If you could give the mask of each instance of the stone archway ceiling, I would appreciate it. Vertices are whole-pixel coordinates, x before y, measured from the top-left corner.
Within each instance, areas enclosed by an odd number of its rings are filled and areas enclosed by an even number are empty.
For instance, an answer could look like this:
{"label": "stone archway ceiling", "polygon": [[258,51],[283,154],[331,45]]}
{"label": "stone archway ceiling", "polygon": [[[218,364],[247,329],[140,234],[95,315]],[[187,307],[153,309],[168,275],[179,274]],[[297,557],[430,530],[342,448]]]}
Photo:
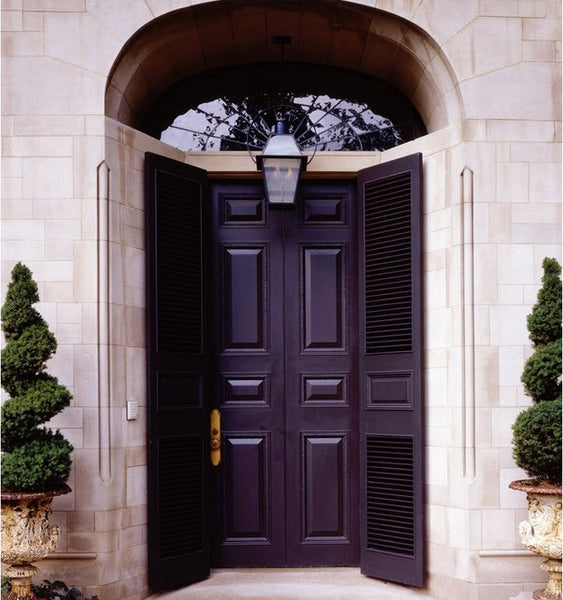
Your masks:
{"label": "stone archway ceiling", "polygon": [[152,109],[171,87],[200,75],[240,65],[251,65],[258,62],[280,64],[280,49],[274,42],[275,36],[290,36],[293,42],[285,48],[285,62],[290,63],[303,63],[336,67],[378,78],[396,88],[413,103],[429,132],[442,128],[459,118],[459,100],[454,79],[441,51],[428,35],[412,24],[387,13],[348,2],[328,2],[324,0],[251,0],[247,2],[222,1],[206,3],[172,12],[149,23],[131,38],[118,57],[110,74],[106,91],[106,115],[139,130],[149,121]]}

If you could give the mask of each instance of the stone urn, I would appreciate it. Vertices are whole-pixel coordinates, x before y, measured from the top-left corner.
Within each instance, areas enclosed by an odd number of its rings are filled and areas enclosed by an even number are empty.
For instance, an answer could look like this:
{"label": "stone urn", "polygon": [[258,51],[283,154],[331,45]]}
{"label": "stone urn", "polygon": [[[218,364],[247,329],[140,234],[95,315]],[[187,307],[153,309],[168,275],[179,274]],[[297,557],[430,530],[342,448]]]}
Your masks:
{"label": "stone urn", "polygon": [[68,486],[62,490],[32,493],[20,492],[2,492],[0,496],[1,502],[1,561],[9,565],[4,574],[11,579],[12,591],[7,600],[29,600],[35,598],[32,588],[32,576],[40,572],[31,562],[46,557],[55,550],[60,535],[59,526],[49,524],[49,519],[53,497],[71,492]]}
{"label": "stone urn", "polygon": [[523,545],[528,549],[547,559],[540,567],[548,573],[548,583],[545,589],[535,591],[533,595],[535,600],[561,600],[562,596],[562,487],[548,484],[540,484],[527,480],[512,481],[508,486],[512,489],[527,492],[528,510],[529,520],[520,523],[519,529]]}

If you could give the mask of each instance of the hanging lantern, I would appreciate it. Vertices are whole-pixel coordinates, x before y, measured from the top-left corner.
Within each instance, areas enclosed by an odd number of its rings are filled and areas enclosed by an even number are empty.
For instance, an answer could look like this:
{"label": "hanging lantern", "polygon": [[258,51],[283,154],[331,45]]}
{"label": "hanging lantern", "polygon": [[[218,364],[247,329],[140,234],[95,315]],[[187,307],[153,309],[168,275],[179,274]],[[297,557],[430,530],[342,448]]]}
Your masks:
{"label": "hanging lantern", "polygon": [[279,121],[276,126],[276,130],[267,141],[262,154],[257,156],[257,168],[263,172],[265,189],[268,202],[272,204],[294,204],[300,172],[306,170],[307,157],[302,154],[293,135],[287,132],[284,121]]}

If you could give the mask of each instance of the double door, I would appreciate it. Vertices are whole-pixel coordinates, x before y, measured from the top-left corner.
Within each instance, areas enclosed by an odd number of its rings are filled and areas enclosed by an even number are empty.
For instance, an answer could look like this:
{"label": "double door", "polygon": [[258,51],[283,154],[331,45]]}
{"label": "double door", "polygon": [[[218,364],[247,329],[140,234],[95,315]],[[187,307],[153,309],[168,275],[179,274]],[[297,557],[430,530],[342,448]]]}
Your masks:
{"label": "double door", "polygon": [[[366,575],[414,585],[424,585],[424,474],[422,348],[422,156],[413,155],[358,171],[357,182],[304,181],[296,207],[281,210],[266,206],[260,184],[208,181],[205,171],[157,155],[146,153],[147,362],[149,586],[154,590],[176,587],[207,577],[212,563],[222,566],[357,565]],[[211,467],[209,414],[219,408],[222,417],[221,464]]]}
{"label": "double door", "polygon": [[359,482],[357,364],[357,298],[355,181],[322,183],[303,182],[295,207],[268,208],[261,183],[221,182],[211,184],[213,237],[211,270],[216,276],[212,292],[214,344],[212,363],[213,402],[221,414],[221,464],[212,468],[212,558],[216,566],[298,566],[359,564],[358,486]]}

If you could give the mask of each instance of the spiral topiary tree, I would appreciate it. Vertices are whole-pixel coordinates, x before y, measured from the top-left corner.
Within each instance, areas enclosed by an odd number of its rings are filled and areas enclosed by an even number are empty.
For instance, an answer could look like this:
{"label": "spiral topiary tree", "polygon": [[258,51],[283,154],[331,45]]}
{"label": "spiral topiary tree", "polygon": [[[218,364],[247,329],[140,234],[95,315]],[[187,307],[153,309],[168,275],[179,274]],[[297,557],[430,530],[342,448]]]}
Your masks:
{"label": "spiral topiary tree", "polygon": [[556,485],[561,485],[562,443],[562,396],[561,391],[562,353],[562,294],[561,267],[555,258],[545,258],[542,265],[544,270],[541,288],[538,293],[537,301],[527,319],[529,335],[535,351],[526,362],[521,379],[526,393],[533,399],[533,405],[518,415],[513,427],[513,455],[517,465],[524,469],[529,477],[535,478],[538,482]]}
{"label": "spiral topiary tree", "polygon": [[46,322],[33,306],[39,299],[37,286],[28,267],[19,262],[13,269],[5,301],[1,311],[1,321],[7,345],[1,351],[1,385],[10,397],[3,403],[1,411],[1,433],[2,455],[1,470],[2,492],[38,492],[63,489],[70,475],[72,446],[59,432],[41,426],[69,405],[72,397],[68,389],[59,383],[57,379],[45,372],[46,363],[55,352],[57,343]]}

